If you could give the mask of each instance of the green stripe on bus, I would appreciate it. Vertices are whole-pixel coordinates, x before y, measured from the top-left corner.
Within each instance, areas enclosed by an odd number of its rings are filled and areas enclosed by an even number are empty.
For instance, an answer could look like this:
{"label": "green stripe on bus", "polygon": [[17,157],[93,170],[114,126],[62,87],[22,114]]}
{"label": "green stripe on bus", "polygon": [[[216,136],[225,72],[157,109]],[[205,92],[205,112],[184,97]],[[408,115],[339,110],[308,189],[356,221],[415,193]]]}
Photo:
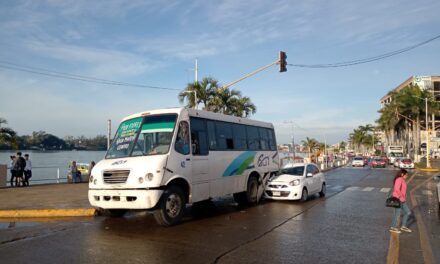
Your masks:
{"label": "green stripe on bus", "polygon": [[175,122],[163,122],[159,123],[155,123],[145,124],[142,126],[142,131],[149,130],[165,130],[172,131],[175,125]]}

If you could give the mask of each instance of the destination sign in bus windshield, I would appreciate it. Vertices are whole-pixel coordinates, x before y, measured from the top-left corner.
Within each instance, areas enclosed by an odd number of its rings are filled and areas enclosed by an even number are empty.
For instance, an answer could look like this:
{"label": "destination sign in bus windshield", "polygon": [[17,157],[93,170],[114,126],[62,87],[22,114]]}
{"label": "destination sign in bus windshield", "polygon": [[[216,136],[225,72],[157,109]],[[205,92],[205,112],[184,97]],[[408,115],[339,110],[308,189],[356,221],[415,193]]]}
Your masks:
{"label": "destination sign in bus windshield", "polygon": [[129,152],[136,138],[138,132],[141,126],[143,118],[141,117],[128,120],[121,123],[114,139],[111,147],[108,151],[106,158],[114,158],[125,157],[129,155]]}
{"label": "destination sign in bus windshield", "polygon": [[169,146],[171,142],[177,115],[173,114],[174,115],[162,115],[142,117],[127,120],[121,123],[111,146],[107,153],[106,158],[118,158],[131,156],[152,155],[164,154],[168,152]]}

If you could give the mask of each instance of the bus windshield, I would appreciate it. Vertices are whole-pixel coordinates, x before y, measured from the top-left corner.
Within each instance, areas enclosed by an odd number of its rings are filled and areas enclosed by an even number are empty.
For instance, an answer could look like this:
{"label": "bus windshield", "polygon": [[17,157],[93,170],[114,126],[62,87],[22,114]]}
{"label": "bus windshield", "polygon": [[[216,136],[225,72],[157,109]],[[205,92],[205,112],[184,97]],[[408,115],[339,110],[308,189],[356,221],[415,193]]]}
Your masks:
{"label": "bus windshield", "polygon": [[168,153],[170,144],[172,140],[173,133],[176,121],[177,115],[173,114],[169,114],[167,115],[157,115],[135,118],[122,122],[116,134],[111,147],[107,153],[106,158],[118,158],[132,156],[137,156],[163,154]]}

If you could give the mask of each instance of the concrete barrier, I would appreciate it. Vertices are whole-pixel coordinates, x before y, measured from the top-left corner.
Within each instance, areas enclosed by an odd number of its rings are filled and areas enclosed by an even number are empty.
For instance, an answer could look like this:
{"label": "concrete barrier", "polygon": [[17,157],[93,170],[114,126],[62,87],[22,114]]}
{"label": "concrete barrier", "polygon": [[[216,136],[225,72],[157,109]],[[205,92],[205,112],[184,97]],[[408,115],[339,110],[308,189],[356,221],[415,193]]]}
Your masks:
{"label": "concrete barrier", "polygon": [[6,187],[7,179],[7,165],[0,164],[0,188],[2,187]]}

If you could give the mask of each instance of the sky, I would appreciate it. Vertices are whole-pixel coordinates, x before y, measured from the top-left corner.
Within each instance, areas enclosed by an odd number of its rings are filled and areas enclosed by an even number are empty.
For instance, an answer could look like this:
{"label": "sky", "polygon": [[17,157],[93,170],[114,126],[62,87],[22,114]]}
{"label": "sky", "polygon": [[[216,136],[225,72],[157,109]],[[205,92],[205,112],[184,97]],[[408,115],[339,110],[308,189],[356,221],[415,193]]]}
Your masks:
{"label": "sky", "polygon": [[[154,109],[181,106],[176,95],[190,82],[194,82],[194,61],[198,60],[198,77],[214,77],[222,84],[227,84],[276,60],[280,50],[285,51],[289,64],[311,64],[334,63],[373,57],[417,44],[440,34],[440,0],[409,1],[405,0],[358,1],[332,0],[223,1],[123,0],[90,1],[86,0],[5,0],[0,2],[0,116],[8,121],[8,126],[23,136],[42,130],[62,138],[68,135],[90,137],[107,134],[107,120],[111,119],[113,132],[122,118],[133,113]],[[347,139],[350,132],[360,125],[373,124],[379,116],[380,98],[413,75],[440,75],[440,38],[416,49],[382,60],[348,67],[332,68],[303,68],[288,66],[287,72],[280,73],[276,65],[230,87],[249,97],[258,109],[252,119],[274,123],[278,143],[291,142],[292,134],[296,144],[308,137],[332,144]],[[173,89],[155,89],[85,82],[32,73],[41,70],[91,77],[99,79]],[[27,71],[11,70],[18,67],[26,67]]]}

